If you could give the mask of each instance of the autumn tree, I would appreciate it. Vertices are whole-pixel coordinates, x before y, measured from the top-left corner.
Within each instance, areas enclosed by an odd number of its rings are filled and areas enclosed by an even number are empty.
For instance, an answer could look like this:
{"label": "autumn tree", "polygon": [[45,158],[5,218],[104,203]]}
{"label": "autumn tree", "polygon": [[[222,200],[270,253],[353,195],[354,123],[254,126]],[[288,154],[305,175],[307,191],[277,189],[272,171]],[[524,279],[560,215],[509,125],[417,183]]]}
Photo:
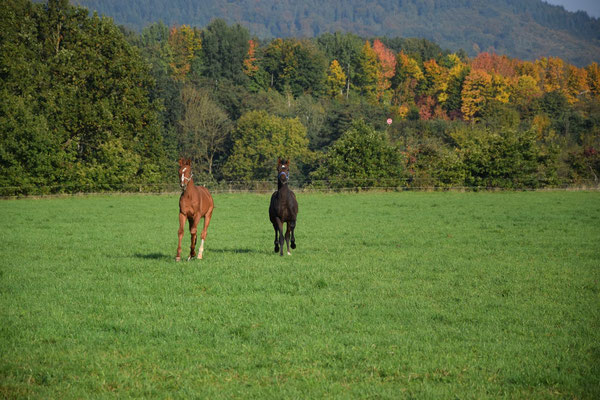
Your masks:
{"label": "autumn tree", "polygon": [[589,91],[587,71],[585,69],[576,67],[569,64],[566,68],[566,81],[565,94],[570,104],[577,102],[581,96]]}
{"label": "autumn tree", "polygon": [[387,48],[380,40],[376,39],[373,43],[373,50],[377,56],[379,62],[379,66],[377,86],[377,97],[379,101],[388,104],[391,102],[392,94],[390,90],[391,86],[391,81],[396,71],[396,57],[393,51]]}
{"label": "autumn tree", "polygon": [[248,45],[248,50],[246,58],[243,61],[243,68],[244,72],[248,77],[252,77],[256,74],[259,69],[257,62],[256,53],[256,49],[258,45],[257,41],[253,40],[249,40]]}
{"label": "autumn tree", "polygon": [[542,58],[536,61],[537,66],[540,74],[540,82],[544,92],[563,91],[564,89],[564,62],[562,59],[555,57],[551,57],[547,58]]}
{"label": "autumn tree", "polygon": [[543,93],[539,87],[538,81],[535,76],[529,75],[521,75],[512,83],[510,98],[513,103],[521,112],[525,112],[535,99],[540,97]]}
{"label": "autumn tree", "polygon": [[462,62],[459,57],[454,54],[450,54],[447,58],[447,64],[449,69],[445,80],[442,94],[439,95],[440,102],[448,114],[456,116],[460,112],[462,105],[462,99],[461,94],[464,81],[470,70],[469,66]]}
{"label": "autumn tree", "polygon": [[373,49],[369,41],[366,41],[359,56],[359,60],[356,85],[359,89],[361,94],[369,101],[375,103],[378,99],[378,84],[380,77],[380,67],[377,55]]}
{"label": "autumn tree", "polygon": [[327,94],[332,97],[341,97],[343,93],[346,83],[347,78],[340,65],[337,60],[333,60],[331,63],[327,72]]}
{"label": "autumn tree", "polygon": [[588,85],[591,93],[598,99],[600,99],[600,68],[598,64],[594,62],[586,67],[587,74],[588,80]]}
{"label": "autumn tree", "polygon": [[475,69],[470,72],[465,79],[461,95],[462,97],[462,103],[461,110],[464,116],[464,119],[468,121],[476,121],[481,115],[483,108],[490,97],[491,92],[492,76],[483,70]]}
{"label": "autumn tree", "polygon": [[436,61],[432,59],[427,61],[423,63],[423,73],[424,77],[419,88],[419,93],[422,95],[431,96],[437,99],[437,95],[441,92],[442,88],[443,78],[443,69]]}
{"label": "autumn tree", "polygon": [[482,70],[490,74],[496,74],[508,78],[516,77],[516,69],[519,63],[515,60],[510,58],[505,55],[499,55],[487,52],[482,52],[473,59],[470,64],[472,68]]}
{"label": "autumn tree", "polygon": [[191,70],[193,59],[198,57],[202,48],[202,42],[200,36],[200,31],[187,25],[183,25],[179,27],[172,27],[169,33],[169,43],[172,54],[172,60],[170,64],[175,78],[180,81],[184,81]]}
{"label": "autumn tree", "polygon": [[394,101],[399,107],[399,114],[404,117],[408,112],[410,106],[414,106],[417,88],[424,79],[423,72],[416,61],[402,51],[397,54],[396,70],[391,82],[394,93]]}

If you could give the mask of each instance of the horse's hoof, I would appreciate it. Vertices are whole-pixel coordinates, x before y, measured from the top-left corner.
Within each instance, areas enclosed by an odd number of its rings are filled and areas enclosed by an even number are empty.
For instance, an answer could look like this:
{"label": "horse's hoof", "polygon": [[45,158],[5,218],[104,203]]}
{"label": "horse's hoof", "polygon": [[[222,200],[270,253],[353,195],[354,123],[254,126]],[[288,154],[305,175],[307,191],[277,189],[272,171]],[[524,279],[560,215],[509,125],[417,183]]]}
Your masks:
{"label": "horse's hoof", "polygon": [[190,261],[192,258],[190,255],[187,260],[188,261]]}
{"label": "horse's hoof", "polygon": [[175,260],[176,262],[180,262],[181,260],[181,256],[180,258],[179,256],[175,258]]}
{"label": "horse's hoof", "polygon": [[293,255],[291,253],[291,252],[288,251],[287,254],[289,256]]}
{"label": "horse's hoof", "polygon": [[274,250],[275,253],[279,252],[279,248],[277,247],[275,247]]}
{"label": "horse's hoof", "polygon": [[291,244],[291,248],[294,249],[296,248],[296,245],[293,241]]}
{"label": "horse's hoof", "polygon": [[203,255],[202,254],[198,254],[197,259],[201,259],[199,260],[203,259]]}

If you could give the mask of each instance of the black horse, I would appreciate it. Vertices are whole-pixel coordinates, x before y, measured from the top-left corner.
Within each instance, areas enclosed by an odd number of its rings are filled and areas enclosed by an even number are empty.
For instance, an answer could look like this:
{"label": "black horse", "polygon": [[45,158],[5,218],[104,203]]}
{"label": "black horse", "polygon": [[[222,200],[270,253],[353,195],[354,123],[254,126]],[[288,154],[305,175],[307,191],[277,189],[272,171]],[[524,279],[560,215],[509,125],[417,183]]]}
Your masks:
{"label": "black horse", "polygon": [[295,249],[296,247],[294,233],[298,211],[298,205],[294,192],[288,188],[289,172],[289,160],[285,161],[278,158],[278,164],[277,168],[278,174],[278,190],[274,192],[271,198],[269,210],[269,216],[275,231],[274,251],[279,252],[282,257],[284,240],[283,229],[283,224],[287,222],[287,229],[285,235],[285,239],[287,246],[287,254],[291,256],[290,248]]}

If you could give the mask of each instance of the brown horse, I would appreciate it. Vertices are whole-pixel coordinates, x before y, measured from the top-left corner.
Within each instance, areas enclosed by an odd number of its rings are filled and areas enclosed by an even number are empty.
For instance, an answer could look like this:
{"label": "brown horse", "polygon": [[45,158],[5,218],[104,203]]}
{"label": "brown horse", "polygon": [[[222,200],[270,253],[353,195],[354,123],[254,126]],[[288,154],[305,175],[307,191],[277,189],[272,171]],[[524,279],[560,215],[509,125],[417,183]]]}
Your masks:
{"label": "brown horse", "polygon": [[179,216],[178,246],[177,250],[176,261],[181,261],[181,244],[184,232],[185,221],[188,220],[191,237],[191,246],[190,255],[188,261],[195,256],[195,248],[197,236],[197,226],[201,218],[204,218],[204,227],[201,234],[201,242],[197,259],[203,259],[204,243],[214,206],[213,200],[211,194],[205,187],[199,186],[195,186],[193,182],[193,176],[191,166],[191,160],[179,159],[179,167],[180,186],[183,192],[180,197],[179,204],[180,209]]}
{"label": "brown horse", "polygon": [[[275,231],[274,251],[279,252],[283,257],[283,245],[284,241],[283,228],[283,223],[287,223],[287,227],[285,235],[285,239],[287,247],[287,254],[291,256],[290,248],[290,244],[292,249],[296,248],[294,233],[298,211],[298,205],[294,192],[288,188],[289,172],[289,160],[285,161],[278,159],[278,164],[277,168],[278,174],[278,190],[274,192],[271,198],[269,210],[269,216]],[[291,234],[291,244],[290,241],[290,232]]]}

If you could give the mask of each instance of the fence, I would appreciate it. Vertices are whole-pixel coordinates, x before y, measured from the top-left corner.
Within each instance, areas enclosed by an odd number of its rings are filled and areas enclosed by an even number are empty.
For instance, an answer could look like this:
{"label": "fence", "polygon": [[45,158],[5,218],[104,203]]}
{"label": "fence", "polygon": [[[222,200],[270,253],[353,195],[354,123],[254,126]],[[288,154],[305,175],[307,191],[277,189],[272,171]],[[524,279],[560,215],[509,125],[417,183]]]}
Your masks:
{"label": "fence", "polygon": [[[564,183],[560,185],[551,185],[532,187],[516,187],[512,188],[477,186],[416,186],[407,181],[395,181],[391,184],[364,185],[356,185],[351,180],[340,182],[318,181],[300,182],[291,180],[290,185],[295,191],[304,192],[349,192],[372,191],[488,191],[521,190],[600,190],[600,182],[591,180]],[[131,193],[145,193],[149,194],[172,193],[177,193],[181,191],[179,184],[171,182],[167,183],[147,183],[125,184],[97,185],[92,184],[79,186],[65,185],[37,186],[31,185],[19,187],[15,186],[0,186],[0,198],[10,198],[90,194]],[[275,179],[267,181],[238,181],[200,182],[196,183],[207,187],[213,193],[239,193],[243,192],[258,193],[270,193],[278,188]]]}

